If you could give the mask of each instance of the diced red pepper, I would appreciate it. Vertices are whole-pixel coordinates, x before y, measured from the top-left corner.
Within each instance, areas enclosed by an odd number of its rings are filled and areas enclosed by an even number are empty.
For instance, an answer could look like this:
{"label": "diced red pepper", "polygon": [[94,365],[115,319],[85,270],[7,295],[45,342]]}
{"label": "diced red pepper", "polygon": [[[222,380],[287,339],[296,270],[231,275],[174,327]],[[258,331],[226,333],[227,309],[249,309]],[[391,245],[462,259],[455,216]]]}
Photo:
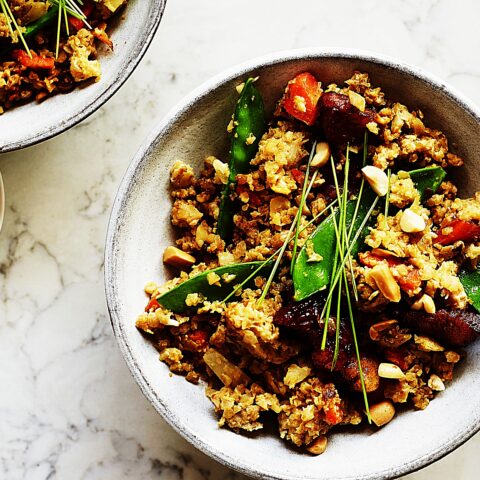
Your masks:
{"label": "diced red pepper", "polygon": [[422,282],[418,268],[410,268],[405,276],[400,275],[395,277],[401,288],[405,292],[410,295],[412,294],[421,286]]}
{"label": "diced red pepper", "polygon": [[14,50],[12,53],[13,58],[20,62],[24,66],[28,68],[35,69],[42,69],[51,70],[54,68],[55,62],[53,58],[40,56],[33,51],[30,51],[31,57],[29,55],[26,51],[22,50]]}
{"label": "diced red pepper", "polygon": [[453,222],[443,228],[451,229],[450,233],[444,234],[440,231],[434,243],[442,245],[449,245],[458,241],[471,242],[480,239],[480,225],[473,222],[460,220],[454,220]]}
{"label": "diced red pepper", "polygon": [[339,406],[335,405],[331,407],[327,407],[324,409],[325,415],[325,419],[328,424],[332,425],[336,425],[340,423],[342,421],[343,417],[342,413],[340,410]]}
{"label": "diced red pepper", "polygon": [[[84,28],[85,24],[83,20],[70,15],[69,17],[68,15],[68,21],[69,25],[77,31],[83,28]],[[87,2],[82,6],[81,10],[87,19],[92,13],[94,8],[94,7],[93,3],[89,2]]]}
{"label": "diced red pepper", "polygon": [[283,107],[288,114],[310,126],[314,124],[318,115],[318,110],[317,106],[321,93],[320,85],[316,78],[307,71],[298,75],[288,83],[282,102]]}
{"label": "diced red pepper", "polygon": [[253,192],[247,187],[241,186],[242,185],[237,185],[236,192],[239,197],[242,193],[247,193],[249,198],[249,203],[251,206],[258,207],[262,204],[262,202],[259,196]]}
{"label": "diced red pepper", "polygon": [[73,28],[76,31],[78,31],[83,28],[84,24],[83,20],[79,18],[71,16],[68,17],[68,22],[69,26]]}
{"label": "diced red pepper", "polygon": [[160,304],[158,302],[156,298],[152,298],[145,308],[145,311],[148,312],[153,308],[155,310],[159,308],[160,308]]}
{"label": "diced red pepper", "polygon": [[298,169],[295,168],[291,170],[291,172],[297,184],[303,184],[305,176],[305,174],[301,171]]}
{"label": "diced red pepper", "polygon": [[405,263],[401,259],[391,256],[381,256],[376,254],[371,251],[366,251],[368,252],[363,252],[359,254],[359,259],[362,264],[368,267],[372,268],[385,260],[390,267],[399,265]]}
{"label": "diced red pepper", "polygon": [[[360,263],[368,267],[372,268],[380,263],[385,262],[387,263],[389,267],[393,267],[405,264],[404,260],[393,256],[385,255],[383,256],[375,253],[375,251],[369,251],[367,252],[363,252],[359,254],[359,259]],[[411,266],[408,266],[408,273],[405,275],[394,275],[395,279],[399,284],[402,290],[410,294],[420,287],[422,281],[418,269]]]}
{"label": "diced red pepper", "polygon": [[194,349],[195,351],[199,351],[205,349],[208,345],[208,334],[205,330],[201,330],[199,329],[194,331],[187,334],[188,340],[193,343],[195,348]]}

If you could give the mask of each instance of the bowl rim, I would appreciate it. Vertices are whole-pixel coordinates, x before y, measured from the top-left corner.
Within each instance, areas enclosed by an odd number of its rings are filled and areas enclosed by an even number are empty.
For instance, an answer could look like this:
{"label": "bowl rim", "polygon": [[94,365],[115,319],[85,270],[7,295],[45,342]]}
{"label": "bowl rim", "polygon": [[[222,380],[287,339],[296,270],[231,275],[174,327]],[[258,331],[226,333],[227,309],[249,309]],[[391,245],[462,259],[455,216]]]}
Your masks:
{"label": "bowl rim", "polygon": [[[104,274],[106,301],[114,334],[125,361],[132,375],[143,393],[156,410],[170,426],[196,448],[227,467],[255,478],[270,479],[295,480],[296,477],[287,475],[275,476],[266,471],[253,470],[248,464],[239,464],[234,457],[230,457],[197,435],[188,425],[174,422],[170,410],[148,382],[132,353],[119,316],[119,302],[112,279],[117,277],[115,257],[117,234],[122,224],[124,208],[135,182],[136,175],[141,169],[155,147],[170,131],[174,122],[180,117],[195,103],[222,85],[257,68],[303,59],[319,59],[333,57],[351,60],[361,60],[384,66],[393,70],[399,70],[420,80],[441,91],[465,110],[480,124],[480,109],[464,95],[435,75],[411,64],[397,60],[393,57],[366,50],[337,48],[318,48],[314,47],[273,52],[241,63],[229,68],[207,80],[182,99],[155,125],[138,150],[127,169],[121,182],[113,204],[106,234]],[[480,411],[465,432],[461,432],[442,446],[399,467],[388,468],[376,473],[356,476],[356,480],[376,480],[399,477],[426,467],[450,453],[467,441],[480,430]],[[306,480],[317,480],[313,477],[302,477]]]}
{"label": "bowl rim", "polygon": [[[166,6],[167,0],[153,0],[153,13],[147,27],[138,40],[136,49],[128,53],[126,61],[126,68],[122,69],[111,83],[99,91],[92,101],[82,108],[74,112],[69,116],[54,126],[48,125],[42,128],[40,132],[31,137],[22,140],[10,142],[4,146],[0,145],[0,154],[20,150],[37,144],[52,138],[63,133],[90,116],[101,107],[119,90],[134,71],[144,56],[150,45],[160,24]],[[21,105],[16,108],[22,108]]]}

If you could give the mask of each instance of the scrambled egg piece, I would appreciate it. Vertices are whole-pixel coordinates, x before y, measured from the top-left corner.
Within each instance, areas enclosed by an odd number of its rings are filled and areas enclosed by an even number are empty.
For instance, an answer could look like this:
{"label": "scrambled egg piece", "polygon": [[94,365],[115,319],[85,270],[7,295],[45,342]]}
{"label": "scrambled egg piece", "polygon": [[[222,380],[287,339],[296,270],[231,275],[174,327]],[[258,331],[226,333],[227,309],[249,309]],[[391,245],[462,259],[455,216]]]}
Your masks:
{"label": "scrambled egg piece", "polygon": [[75,81],[80,82],[90,78],[100,78],[101,74],[100,62],[97,60],[92,60],[88,58],[96,53],[93,34],[88,30],[83,28],[75,35],[69,37],[65,50],[71,53],[70,67],[70,71]]}
{"label": "scrambled egg piece", "polygon": [[105,7],[113,13],[125,3],[125,0],[105,0],[102,2]]}

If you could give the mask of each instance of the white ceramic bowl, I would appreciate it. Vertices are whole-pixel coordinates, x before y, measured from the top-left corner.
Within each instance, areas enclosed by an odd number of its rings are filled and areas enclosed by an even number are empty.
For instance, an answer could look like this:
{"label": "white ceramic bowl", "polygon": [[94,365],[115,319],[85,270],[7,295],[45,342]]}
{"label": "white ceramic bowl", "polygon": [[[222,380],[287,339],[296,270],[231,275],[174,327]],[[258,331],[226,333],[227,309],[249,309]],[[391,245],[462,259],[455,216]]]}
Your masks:
{"label": "white ceramic bowl", "polygon": [[120,88],[134,70],[146,51],[160,22],[167,0],[130,0],[122,13],[113,20],[111,34],[115,50],[111,52],[103,46],[99,47],[102,76],[99,82],[77,89],[67,94],[59,94],[47,99],[41,103],[32,102],[8,111],[0,116],[0,153],[11,151],[26,147],[56,136],[80,122],[97,110]]}
{"label": "white ceramic bowl", "polygon": [[240,435],[217,427],[213,409],[201,386],[194,386],[178,376],[170,377],[166,366],[159,362],[156,350],[136,329],[134,324],[146,301],[142,287],[149,279],[162,283],[168,276],[161,261],[162,249],[174,241],[169,218],[171,205],[168,193],[169,169],[175,159],[182,158],[198,168],[207,154],[226,158],[229,144],[225,130],[237,98],[233,87],[248,76],[260,76],[257,86],[265,97],[267,110],[271,112],[287,81],[302,70],[312,71],[324,82],[342,82],[356,69],[370,73],[374,85],[381,85],[388,95],[424,112],[429,123],[442,129],[452,141],[454,150],[465,158],[467,163],[459,177],[464,192],[472,193],[474,188],[480,188],[480,180],[477,173],[480,159],[479,112],[473,105],[441,81],[418,69],[367,53],[311,50],[275,54],[240,66],[216,77],[202,86],[175,107],[153,131],[133,160],[121,184],[112,212],[106,243],[105,276],[107,301],[115,334],[126,361],[135,379],[151,403],[172,427],[198,448],[224,464],[254,477],[282,479],[378,479],[393,478],[420,468],[440,458],[464,442],[480,429],[480,341],[468,348],[468,356],[456,373],[456,380],[423,412],[408,411],[380,430],[366,428],[360,431],[331,433],[327,452],[319,457],[301,454],[273,435],[266,432],[251,436]]}

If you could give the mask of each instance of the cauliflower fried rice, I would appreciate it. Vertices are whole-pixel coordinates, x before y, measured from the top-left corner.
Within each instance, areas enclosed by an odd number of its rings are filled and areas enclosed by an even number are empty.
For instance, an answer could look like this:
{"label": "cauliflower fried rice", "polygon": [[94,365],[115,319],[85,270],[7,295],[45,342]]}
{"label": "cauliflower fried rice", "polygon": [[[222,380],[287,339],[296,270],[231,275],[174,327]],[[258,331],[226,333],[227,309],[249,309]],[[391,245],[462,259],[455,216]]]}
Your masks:
{"label": "cauliflower fried rice", "polygon": [[[476,235],[455,237],[458,221],[473,228],[480,220],[480,193],[469,199],[457,197],[457,187],[445,179],[436,192],[427,191],[424,199],[407,171],[429,166],[440,166],[449,170],[461,167],[464,161],[450,150],[444,133],[429,127],[422,113],[387,98],[379,86],[372,86],[368,74],[357,72],[341,86],[333,84],[318,89],[319,102],[348,99],[351,115],[363,114],[364,130],[368,131],[367,163],[385,173],[389,168],[388,212],[379,207],[364,239],[364,246],[346,270],[350,287],[354,282],[358,293],[355,316],[361,362],[354,357],[352,334],[347,319],[336,320],[334,307],[329,318],[318,322],[328,289],[299,302],[294,302],[292,278],[289,272],[294,246],[288,235],[300,207],[312,143],[320,136],[322,147],[332,154],[336,172],[342,176],[345,167],[347,142],[352,165],[350,199],[358,195],[364,146],[363,134],[341,135],[343,118],[331,132],[332,112],[323,109],[311,123],[288,113],[286,97],[282,98],[250,164],[250,171],[236,175],[233,240],[227,244],[217,231],[222,192],[229,179],[228,161],[209,156],[198,177],[187,163],[178,159],[171,169],[172,224],[177,228],[176,253],[164,261],[180,267],[176,277],[161,286],[152,281],[144,287],[150,302],[135,324],[158,349],[162,363],[192,383],[203,383],[219,419],[219,425],[239,432],[260,430],[268,422],[276,422],[279,436],[315,455],[325,451],[327,433],[341,425],[358,425],[366,420],[362,389],[368,394],[372,422],[380,427],[392,419],[399,405],[423,410],[447,386],[464,354],[462,348],[477,336],[470,326],[463,323],[463,316],[477,316],[459,277],[462,269],[476,269],[480,256],[480,245]],[[235,275],[217,275],[212,269],[241,263],[266,260],[287,242],[284,257],[263,301],[258,302],[267,283],[266,275],[256,276],[254,283],[237,290],[228,302],[207,299],[200,291],[192,291],[186,298],[187,312],[177,313],[162,306],[158,297],[203,272],[210,285],[235,285]],[[309,262],[322,261],[309,243],[311,235],[329,211],[309,225],[337,197],[329,161],[310,162],[317,174],[300,213],[298,246],[305,248]],[[338,358],[331,360],[337,327],[342,329]],[[295,98],[295,108],[305,114],[305,102]],[[324,329],[328,333],[326,348],[319,348]],[[323,123],[321,133],[310,127]]]}

